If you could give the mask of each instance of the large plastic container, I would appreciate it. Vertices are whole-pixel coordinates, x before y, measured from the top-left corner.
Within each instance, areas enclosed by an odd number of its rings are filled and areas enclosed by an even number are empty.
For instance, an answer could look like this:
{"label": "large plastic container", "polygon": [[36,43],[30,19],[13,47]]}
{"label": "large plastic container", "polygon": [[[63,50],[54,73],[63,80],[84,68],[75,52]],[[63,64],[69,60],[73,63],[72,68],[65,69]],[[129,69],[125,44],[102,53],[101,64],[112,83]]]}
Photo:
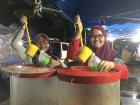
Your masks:
{"label": "large plastic container", "polygon": [[57,93],[58,81],[56,77],[56,70],[47,68],[30,65],[13,65],[5,68],[6,71],[11,73],[10,78],[10,105],[57,105]]}
{"label": "large plastic container", "polygon": [[59,94],[61,94],[59,97],[59,105],[120,105],[120,84],[121,74],[118,70],[118,72],[96,72],[90,71],[89,72],[88,67],[82,66],[72,66],[74,67],[65,68],[67,69],[62,68],[58,70],[59,86]]}

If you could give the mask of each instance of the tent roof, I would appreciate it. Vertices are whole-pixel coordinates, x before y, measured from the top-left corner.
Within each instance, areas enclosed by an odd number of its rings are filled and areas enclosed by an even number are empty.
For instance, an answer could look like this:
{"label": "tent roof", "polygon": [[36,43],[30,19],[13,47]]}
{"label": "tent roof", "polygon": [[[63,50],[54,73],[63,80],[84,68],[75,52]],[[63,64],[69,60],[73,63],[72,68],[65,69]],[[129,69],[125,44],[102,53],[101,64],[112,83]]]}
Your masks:
{"label": "tent roof", "polygon": [[96,24],[109,24],[107,25],[114,24],[115,22],[119,22],[121,23],[125,21],[130,21],[135,22],[140,21],[140,4],[140,0],[102,0],[104,1],[96,0],[58,0],[57,3],[58,7],[64,11],[72,20],[74,19],[75,15],[79,14],[80,15],[82,20],[86,27],[90,27]]}

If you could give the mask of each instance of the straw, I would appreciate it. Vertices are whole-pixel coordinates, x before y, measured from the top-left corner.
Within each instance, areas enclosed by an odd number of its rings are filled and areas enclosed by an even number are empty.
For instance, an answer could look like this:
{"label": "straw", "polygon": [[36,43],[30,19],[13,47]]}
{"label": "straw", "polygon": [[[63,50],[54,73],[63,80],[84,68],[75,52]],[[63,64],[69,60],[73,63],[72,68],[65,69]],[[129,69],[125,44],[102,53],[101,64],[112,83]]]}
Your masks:
{"label": "straw", "polygon": [[28,27],[29,26],[25,25],[27,36],[27,38],[30,45],[31,43],[30,35],[29,32]]}

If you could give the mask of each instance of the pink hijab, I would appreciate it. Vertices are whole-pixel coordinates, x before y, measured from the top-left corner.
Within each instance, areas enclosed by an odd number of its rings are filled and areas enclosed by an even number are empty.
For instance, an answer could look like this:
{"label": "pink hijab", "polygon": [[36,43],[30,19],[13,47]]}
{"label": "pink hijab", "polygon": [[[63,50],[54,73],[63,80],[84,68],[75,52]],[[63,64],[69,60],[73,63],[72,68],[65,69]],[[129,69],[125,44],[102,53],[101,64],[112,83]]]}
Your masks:
{"label": "pink hijab", "polygon": [[95,29],[99,29],[103,34],[105,37],[105,41],[104,45],[100,48],[95,48],[95,47],[90,45],[89,41],[88,41],[90,37],[90,34],[89,34],[87,42],[87,45],[94,51],[95,55],[99,57],[101,60],[105,60],[112,61],[113,59],[113,57],[114,59],[117,54],[117,51],[111,48],[109,44],[109,43],[106,38],[107,38],[106,32],[104,28],[100,25],[97,25],[92,28],[91,29],[91,30]]}

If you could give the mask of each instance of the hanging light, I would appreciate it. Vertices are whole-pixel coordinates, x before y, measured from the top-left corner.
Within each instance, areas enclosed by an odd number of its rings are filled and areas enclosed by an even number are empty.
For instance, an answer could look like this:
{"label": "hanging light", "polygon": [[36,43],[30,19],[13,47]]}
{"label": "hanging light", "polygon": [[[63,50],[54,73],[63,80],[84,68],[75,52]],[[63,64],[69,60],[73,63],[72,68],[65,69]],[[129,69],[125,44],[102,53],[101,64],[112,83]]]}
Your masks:
{"label": "hanging light", "polygon": [[132,41],[135,42],[140,42],[140,37],[139,39],[140,35],[140,29],[137,29],[133,32],[134,36],[132,37]]}
{"label": "hanging light", "polygon": [[114,36],[113,38],[114,34],[110,33],[108,33],[107,41],[108,40],[112,42],[115,40]]}

